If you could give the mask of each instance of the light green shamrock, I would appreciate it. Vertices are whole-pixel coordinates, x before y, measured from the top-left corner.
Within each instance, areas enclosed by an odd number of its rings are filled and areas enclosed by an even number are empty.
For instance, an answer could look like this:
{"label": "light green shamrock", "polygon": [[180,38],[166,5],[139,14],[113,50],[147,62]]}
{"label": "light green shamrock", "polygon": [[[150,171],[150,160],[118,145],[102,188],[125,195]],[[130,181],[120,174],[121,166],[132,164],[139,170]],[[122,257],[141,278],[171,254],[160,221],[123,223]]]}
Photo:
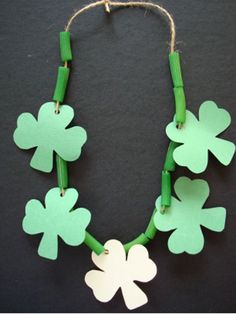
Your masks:
{"label": "light green shamrock", "polygon": [[54,260],[58,257],[58,236],[60,236],[66,244],[73,246],[77,246],[84,242],[85,236],[85,231],[91,219],[91,214],[86,208],[80,208],[73,210],[73,208],[78,198],[78,192],[72,188],[67,189],[63,198],[60,193],[61,193],[59,188],[54,188],[49,190],[45,198],[45,209],[40,201],[34,199],[29,201],[26,205],[26,214],[23,220],[23,230],[28,234],[33,235],[43,233],[43,235],[38,250],[38,254],[43,257]]}
{"label": "light green shamrock", "polygon": [[87,139],[86,131],[82,128],[77,126],[66,129],[74,117],[74,111],[69,105],[61,105],[59,114],[55,113],[55,102],[49,102],[42,105],[38,114],[38,122],[31,113],[24,113],[20,115],[17,121],[17,128],[14,133],[14,140],[17,146],[22,149],[28,149],[36,147],[37,148],[31,160],[30,166],[44,172],[51,172],[53,167],[53,150],[62,158],[67,161],[73,161],[79,158],[81,153],[81,149]]}
{"label": "light green shamrock", "polygon": [[157,229],[164,232],[175,230],[168,239],[168,247],[171,252],[177,254],[185,252],[191,254],[197,254],[203,249],[204,243],[204,239],[201,227],[202,226],[216,232],[222,232],[225,226],[226,212],[225,208],[221,207],[202,209],[203,206],[209,195],[209,187],[207,182],[199,179],[191,180],[186,177],[180,177],[176,182],[174,188],[179,200],[173,197],[171,201],[171,207],[167,208],[165,213],[161,214],[160,210],[161,206],[161,196],[157,199],[156,204],[157,212],[154,217],[154,223]]}
{"label": "light green shamrock", "polygon": [[189,111],[187,111],[186,118],[186,122],[181,129],[176,129],[176,122],[174,121],[167,126],[166,131],[167,135],[172,141],[183,144],[178,147],[174,150],[173,157],[176,163],[181,166],[185,166],[195,173],[200,173],[206,170],[208,162],[208,150],[224,165],[228,165],[231,161],[235,152],[235,144],[233,143],[216,137],[221,133],[231,124],[231,118],[229,114],[226,110],[218,108],[216,104],[212,101],[206,101],[200,106],[199,113],[199,120]]}

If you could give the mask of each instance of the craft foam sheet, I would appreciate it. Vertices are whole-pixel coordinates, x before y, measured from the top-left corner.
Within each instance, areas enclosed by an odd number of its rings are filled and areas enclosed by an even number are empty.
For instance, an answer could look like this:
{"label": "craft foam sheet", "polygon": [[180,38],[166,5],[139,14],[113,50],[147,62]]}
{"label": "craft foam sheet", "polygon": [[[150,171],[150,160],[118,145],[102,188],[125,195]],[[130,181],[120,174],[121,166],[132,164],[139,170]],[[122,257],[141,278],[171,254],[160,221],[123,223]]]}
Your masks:
{"label": "craft foam sheet", "polygon": [[61,105],[59,114],[55,113],[55,102],[50,102],[42,105],[38,114],[38,119],[37,121],[31,113],[24,113],[20,115],[17,121],[17,128],[14,133],[14,140],[17,146],[22,149],[26,149],[37,148],[31,160],[30,166],[43,172],[51,172],[53,167],[53,153],[54,151],[63,159],[67,161],[73,161],[79,158],[81,153],[81,149],[87,139],[86,131],[82,128],[77,126],[69,128],[65,128],[70,124],[74,116],[74,109],[67,105]]}
{"label": "craft foam sheet", "polygon": [[178,165],[188,167],[193,173],[200,173],[206,170],[208,162],[209,151],[225,166],[231,162],[235,152],[235,144],[229,141],[216,137],[229,127],[231,120],[229,113],[225,110],[220,108],[212,101],[206,101],[200,106],[199,113],[199,120],[188,110],[186,114],[186,122],[181,129],[177,129],[175,120],[167,126],[166,131],[168,137],[172,140],[172,141],[183,144],[176,148],[173,154],[173,158]]}
{"label": "craft foam sheet", "polygon": [[85,277],[85,282],[93,291],[95,298],[102,302],[109,302],[114,296],[120,287],[121,289],[125,303],[128,309],[132,310],[143,305],[148,302],[147,296],[133,281],[147,282],[151,280],[156,276],[157,268],[154,262],[149,257],[147,249],[143,246],[138,244],[131,247],[128,253],[127,260],[126,258],[126,254],[122,243],[116,240],[110,240],[103,245],[109,252],[109,254],[102,253],[101,255],[92,254],[92,259],[94,263],[100,270],[92,270],[87,273]]}
{"label": "craft foam sheet", "polygon": [[175,183],[174,188],[175,192],[179,199],[172,197],[171,202],[171,207],[167,208],[164,214],[160,214],[161,202],[161,196],[157,199],[156,204],[157,212],[154,217],[154,224],[158,230],[165,232],[175,230],[170,236],[168,242],[168,247],[171,252],[177,254],[185,252],[191,254],[197,254],[203,249],[204,243],[204,239],[201,227],[202,226],[216,232],[222,232],[225,226],[226,210],[222,207],[218,207],[203,209],[204,204],[209,196],[209,187],[206,181],[197,179],[195,180],[191,180],[186,177],[180,177]]}
{"label": "craft foam sheet", "polygon": [[81,208],[73,209],[78,198],[78,193],[75,189],[69,188],[63,197],[60,194],[60,188],[54,188],[49,190],[45,198],[45,209],[40,201],[34,199],[29,201],[26,206],[25,215],[23,222],[23,228],[26,233],[33,235],[43,233],[43,235],[38,250],[40,256],[50,259],[56,259],[58,255],[58,236],[60,236],[65,243],[72,246],[77,246],[84,242],[85,236],[85,231],[91,219],[91,214],[87,209]]}

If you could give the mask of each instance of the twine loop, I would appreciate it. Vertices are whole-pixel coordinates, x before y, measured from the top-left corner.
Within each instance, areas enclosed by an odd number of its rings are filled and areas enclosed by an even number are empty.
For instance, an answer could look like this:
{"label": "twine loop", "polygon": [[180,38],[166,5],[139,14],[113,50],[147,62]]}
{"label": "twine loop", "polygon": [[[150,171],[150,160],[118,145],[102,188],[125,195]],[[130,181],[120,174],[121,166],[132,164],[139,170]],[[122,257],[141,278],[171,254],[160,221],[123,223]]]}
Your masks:
{"label": "twine loop", "polygon": [[110,14],[112,6],[113,7],[118,7],[122,8],[127,7],[136,7],[150,9],[155,9],[167,19],[170,29],[170,51],[172,54],[175,50],[176,38],[176,29],[173,17],[171,15],[168,11],[168,10],[163,7],[160,5],[155,3],[144,1],[131,1],[123,2],[108,0],[101,0],[89,4],[75,12],[69,20],[65,28],[65,31],[70,31],[71,26],[76,18],[81,15],[81,14],[90,10],[91,9],[101,6],[105,6],[105,11]]}

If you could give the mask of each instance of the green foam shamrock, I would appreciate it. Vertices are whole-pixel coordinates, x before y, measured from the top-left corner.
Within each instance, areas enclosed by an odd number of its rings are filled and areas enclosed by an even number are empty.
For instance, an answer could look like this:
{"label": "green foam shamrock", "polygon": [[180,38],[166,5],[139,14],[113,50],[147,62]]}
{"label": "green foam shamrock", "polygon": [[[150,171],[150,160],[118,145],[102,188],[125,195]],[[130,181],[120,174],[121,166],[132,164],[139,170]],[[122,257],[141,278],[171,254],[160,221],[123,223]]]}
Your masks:
{"label": "green foam shamrock", "polygon": [[59,114],[55,114],[55,102],[50,102],[42,105],[38,114],[38,122],[31,113],[24,113],[20,115],[17,121],[17,128],[14,133],[14,140],[17,146],[22,149],[28,149],[37,147],[30,164],[34,168],[46,172],[51,172],[53,167],[53,150],[66,161],[73,161],[79,158],[83,144],[86,142],[87,138],[86,131],[82,128],[77,126],[66,129],[66,128],[72,120],[74,116],[74,111],[69,105],[61,105]]}
{"label": "green foam shamrock", "polygon": [[176,148],[173,154],[173,158],[178,165],[188,167],[193,173],[201,173],[206,169],[208,162],[208,150],[224,165],[228,165],[231,161],[235,152],[235,147],[234,143],[218,138],[216,137],[225,130],[231,124],[231,118],[229,114],[226,110],[218,108],[216,104],[212,101],[206,101],[200,106],[199,113],[199,120],[189,111],[187,111],[186,118],[186,122],[182,128],[177,130],[175,121],[169,124],[166,129],[167,135],[172,141],[183,144]]}
{"label": "green foam shamrock", "polygon": [[157,229],[164,232],[175,230],[168,239],[168,247],[171,252],[177,254],[185,252],[191,254],[197,254],[203,249],[204,243],[204,239],[201,227],[202,226],[216,232],[222,232],[225,226],[226,212],[225,208],[221,207],[202,209],[205,202],[209,195],[209,187],[206,181],[197,179],[195,180],[191,180],[186,177],[180,177],[176,182],[174,188],[179,200],[173,197],[171,201],[171,207],[167,208],[165,213],[161,214],[160,210],[161,206],[161,197],[158,198],[156,202],[156,207],[158,210],[154,217],[154,223]]}
{"label": "green foam shamrock", "polygon": [[77,246],[84,242],[85,236],[85,231],[91,219],[91,214],[86,208],[80,208],[73,210],[73,208],[78,198],[78,192],[72,188],[67,189],[64,196],[61,196],[59,188],[54,188],[49,190],[45,198],[45,209],[40,201],[34,199],[29,201],[26,205],[26,214],[23,220],[23,230],[28,234],[33,235],[43,233],[43,235],[38,250],[39,255],[46,258],[54,260],[58,257],[58,236],[60,236],[66,244],[73,246]]}

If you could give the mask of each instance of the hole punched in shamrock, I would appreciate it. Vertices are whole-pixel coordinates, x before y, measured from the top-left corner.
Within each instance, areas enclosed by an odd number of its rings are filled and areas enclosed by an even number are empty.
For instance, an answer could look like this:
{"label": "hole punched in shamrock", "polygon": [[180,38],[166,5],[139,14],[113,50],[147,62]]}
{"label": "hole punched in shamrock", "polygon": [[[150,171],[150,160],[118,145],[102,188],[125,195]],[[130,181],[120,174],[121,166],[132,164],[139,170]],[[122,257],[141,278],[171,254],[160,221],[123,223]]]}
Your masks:
{"label": "hole punched in shamrock", "polygon": [[42,105],[39,111],[37,121],[31,113],[24,113],[20,115],[17,121],[17,127],[13,135],[15,143],[19,148],[27,150],[36,147],[36,150],[31,160],[30,164],[32,168],[45,172],[51,172],[53,168],[53,152],[56,152],[64,161],[76,161],[80,156],[82,147],[85,143],[87,139],[86,131],[81,127],[77,126],[67,128],[74,117],[74,112],[73,108],[67,105],[60,105],[60,114],[55,113],[55,102],[49,102]]}
{"label": "hole punched in shamrock", "polygon": [[205,180],[198,179],[192,180],[186,177],[180,177],[176,182],[174,186],[175,193],[179,199],[172,197],[171,200],[171,205],[163,215],[160,211],[161,205],[161,197],[157,198],[156,205],[157,211],[154,217],[154,224],[159,231],[165,232],[174,230],[168,241],[168,247],[171,252],[177,254],[185,252],[189,254],[197,254],[204,248],[204,239],[201,227],[202,226],[216,232],[220,232],[224,230],[226,217],[226,209],[222,207],[209,208],[205,209],[203,207],[208,197],[210,192],[208,184]]}
{"label": "hole punched in shamrock", "polygon": [[174,160],[178,165],[187,167],[191,171],[194,173],[201,173],[207,169],[209,151],[225,166],[229,165],[235,153],[235,144],[229,141],[220,138],[217,136],[228,128],[231,122],[230,114],[224,109],[220,108],[212,101],[206,101],[200,106],[199,113],[199,121],[190,111],[186,110],[186,122],[181,129],[177,129],[175,120],[168,125],[166,129],[167,136],[173,141],[182,144],[174,150],[173,156]]}
{"label": "hole punched in shamrock", "polygon": [[77,246],[83,243],[86,235],[86,229],[89,224],[91,219],[91,215],[89,209],[81,208],[73,209],[78,199],[78,192],[72,188],[68,188],[64,196],[61,196],[61,192],[59,188],[53,188],[46,193],[45,202],[45,208],[41,202],[35,199],[31,200],[26,204],[25,215],[23,222],[23,229],[27,234],[34,235],[43,233],[43,235],[38,250],[38,254],[42,257],[54,260],[58,257],[58,236],[67,244],[71,246]]}

